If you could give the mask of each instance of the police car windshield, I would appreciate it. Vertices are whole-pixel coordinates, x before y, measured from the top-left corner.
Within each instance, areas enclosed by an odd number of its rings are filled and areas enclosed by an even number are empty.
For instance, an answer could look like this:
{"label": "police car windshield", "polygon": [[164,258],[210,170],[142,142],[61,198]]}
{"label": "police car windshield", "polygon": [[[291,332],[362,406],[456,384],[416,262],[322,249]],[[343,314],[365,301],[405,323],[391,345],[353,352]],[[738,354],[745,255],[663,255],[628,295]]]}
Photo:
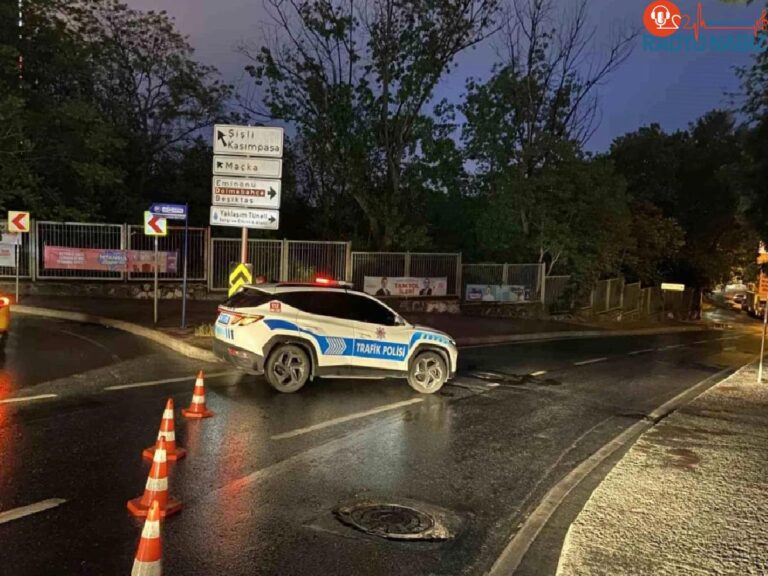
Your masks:
{"label": "police car windshield", "polygon": [[240,308],[248,308],[260,306],[273,299],[274,296],[260,290],[252,288],[247,288],[237,293],[227,300],[224,306],[226,307],[235,309]]}

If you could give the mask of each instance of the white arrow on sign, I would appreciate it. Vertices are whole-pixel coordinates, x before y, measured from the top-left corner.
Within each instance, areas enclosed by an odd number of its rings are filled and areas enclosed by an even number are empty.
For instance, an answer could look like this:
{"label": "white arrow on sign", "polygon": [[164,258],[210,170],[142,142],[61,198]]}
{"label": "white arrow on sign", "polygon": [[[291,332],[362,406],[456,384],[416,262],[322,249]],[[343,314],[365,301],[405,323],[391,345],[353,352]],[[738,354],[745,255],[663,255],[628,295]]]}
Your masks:
{"label": "white arrow on sign", "polygon": [[229,226],[233,227],[246,228],[270,230],[275,230],[279,229],[279,211],[275,210],[248,208],[232,208],[217,206],[212,206],[210,214],[210,225],[215,226]]}
{"label": "white arrow on sign", "polygon": [[213,163],[213,175],[226,175],[246,177],[275,178],[280,178],[282,174],[282,160],[270,158],[251,158],[224,156],[214,156]]}
{"label": "white arrow on sign", "polygon": [[283,157],[283,148],[284,132],[282,128],[272,127],[259,127],[228,125],[214,125],[214,154],[230,154],[248,156],[256,156],[278,158]]}
{"label": "white arrow on sign", "polygon": [[253,208],[262,208],[279,209],[281,201],[281,181],[233,177],[214,176],[212,187],[212,205]]}

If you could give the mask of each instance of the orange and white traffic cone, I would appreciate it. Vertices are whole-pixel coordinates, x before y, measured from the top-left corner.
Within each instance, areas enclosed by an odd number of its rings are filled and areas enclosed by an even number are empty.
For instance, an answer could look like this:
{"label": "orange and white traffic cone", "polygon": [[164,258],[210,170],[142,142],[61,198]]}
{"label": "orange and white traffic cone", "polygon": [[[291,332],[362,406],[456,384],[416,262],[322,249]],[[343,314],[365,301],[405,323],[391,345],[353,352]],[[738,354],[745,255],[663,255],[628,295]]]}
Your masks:
{"label": "orange and white traffic cone", "polygon": [[127,508],[132,515],[139,517],[146,517],[153,501],[157,501],[159,505],[160,517],[164,518],[180,511],[182,506],[181,502],[169,496],[168,491],[168,472],[165,440],[161,438],[158,442],[143,495],[128,501]]}
{"label": "orange and white traffic cone", "polygon": [[169,398],[167,401],[157,439],[155,446],[150,447],[144,450],[142,454],[143,458],[152,460],[160,439],[164,439],[166,443],[166,456],[168,461],[175,461],[184,458],[187,451],[177,445],[175,439],[174,416],[174,406],[173,399]]}
{"label": "orange and white traffic cone", "polygon": [[157,501],[153,501],[150,507],[146,518],[137,550],[131,574],[131,576],[161,576],[162,572],[162,547],[160,531],[160,506]]}
{"label": "orange and white traffic cone", "polygon": [[202,369],[198,374],[196,379],[193,396],[189,408],[181,410],[184,417],[191,418],[197,418],[197,419],[210,417],[214,415],[214,413],[206,408],[205,400],[204,377]]}

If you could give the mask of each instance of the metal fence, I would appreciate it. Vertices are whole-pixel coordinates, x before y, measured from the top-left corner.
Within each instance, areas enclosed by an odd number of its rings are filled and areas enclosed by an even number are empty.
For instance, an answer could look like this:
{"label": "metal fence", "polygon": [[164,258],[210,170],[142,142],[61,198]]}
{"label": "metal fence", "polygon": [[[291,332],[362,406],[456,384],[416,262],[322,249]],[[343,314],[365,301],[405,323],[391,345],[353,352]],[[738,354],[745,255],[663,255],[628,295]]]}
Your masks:
{"label": "metal fence", "polygon": [[[33,239],[34,235],[29,233],[20,233],[21,243],[18,259],[19,269],[19,278],[31,278],[32,274],[33,252]],[[15,267],[0,267],[0,277],[5,278],[16,278],[16,271]],[[0,225],[0,233],[7,233],[7,223],[3,222]]]}
{"label": "metal fence", "polygon": [[545,305],[548,312],[553,313],[567,311],[570,309],[570,302],[563,302],[562,297],[568,287],[571,278],[568,274],[561,276],[547,276],[545,286]]}
{"label": "metal fence", "polygon": [[485,263],[483,264],[464,264],[463,269],[463,290],[470,284],[500,285],[523,286],[530,292],[532,301],[543,301],[545,297],[545,287],[546,281],[544,264],[511,264]]}
{"label": "metal fence", "polygon": [[[201,282],[207,280],[208,244],[208,228],[188,228],[188,280]],[[159,273],[159,279],[169,281],[180,281],[183,277],[184,231],[184,227],[174,227],[168,226],[168,236],[158,238],[158,251],[178,252],[178,266],[176,273]],[[142,226],[129,225],[127,229],[128,237],[127,245],[130,250],[137,250],[154,251],[154,238],[144,235]],[[142,280],[155,278],[153,272],[128,272],[128,280]]]}
{"label": "metal fence", "polygon": [[638,283],[628,284],[624,285],[623,308],[624,312],[631,313],[639,311],[640,307],[641,285],[638,281]]}
{"label": "metal fence", "polygon": [[450,296],[459,296],[461,292],[462,276],[461,253],[420,253],[398,252],[351,252],[351,270],[350,279],[356,288],[363,289],[365,276],[385,277],[446,278],[447,282],[446,293]]}
{"label": "metal fence", "polygon": [[284,242],[283,251],[283,260],[281,280],[304,282],[313,281],[318,275],[339,280],[348,280],[349,261],[351,257],[351,244],[347,242],[297,241],[289,240]]}
{"label": "metal fence", "polygon": [[[229,283],[229,269],[231,263],[240,262],[241,250],[241,240],[237,239],[212,238],[210,244],[209,259],[209,289],[213,291],[227,291]],[[264,276],[270,281],[276,281],[280,279],[283,248],[284,241],[279,240],[263,240],[249,240],[248,247],[248,260],[253,266],[254,276]]]}
{"label": "metal fence", "polygon": [[125,272],[54,269],[46,268],[44,262],[44,251],[46,246],[119,250],[125,248],[125,225],[103,224],[67,223],[42,221],[35,224],[36,250],[36,276],[41,279],[96,280],[103,280],[116,281],[124,279]]}
{"label": "metal fence", "polygon": [[602,280],[597,282],[593,291],[592,308],[595,313],[602,313],[622,308],[622,303],[624,284],[624,278],[614,278],[612,279]]}

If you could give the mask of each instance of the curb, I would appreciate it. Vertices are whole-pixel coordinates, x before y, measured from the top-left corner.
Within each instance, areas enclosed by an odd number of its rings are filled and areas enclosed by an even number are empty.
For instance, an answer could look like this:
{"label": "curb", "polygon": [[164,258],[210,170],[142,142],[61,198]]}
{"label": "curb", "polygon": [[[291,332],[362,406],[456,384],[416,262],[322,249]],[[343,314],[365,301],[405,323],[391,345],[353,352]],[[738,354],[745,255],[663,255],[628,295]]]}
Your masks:
{"label": "curb", "polygon": [[648,328],[621,330],[595,330],[573,331],[550,332],[479,337],[457,338],[458,347],[490,345],[520,342],[528,342],[593,338],[652,335],[668,334],[692,332],[698,332],[710,329],[709,326],[702,325],[698,326],[688,326],[657,328]]}
{"label": "curb", "polygon": [[13,305],[13,312],[24,315],[51,318],[100,325],[106,327],[118,329],[152,341],[187,357],[211,363],[221,363],[220,359],[213,354],[213,352],[196,347],[176,339],[161,331],[144,327],[134,323],[76,312],[21,305]]}

